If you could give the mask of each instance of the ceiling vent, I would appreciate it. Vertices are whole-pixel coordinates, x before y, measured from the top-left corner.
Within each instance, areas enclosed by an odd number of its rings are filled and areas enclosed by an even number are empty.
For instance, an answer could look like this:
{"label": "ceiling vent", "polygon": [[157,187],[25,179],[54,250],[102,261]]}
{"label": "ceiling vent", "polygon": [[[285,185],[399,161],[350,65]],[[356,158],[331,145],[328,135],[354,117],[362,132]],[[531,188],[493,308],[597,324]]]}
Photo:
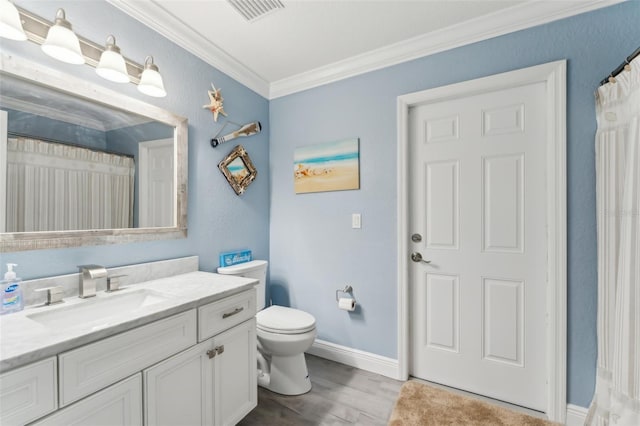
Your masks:
{"label": "ceiling vent", "polygon": [[249,23],[285,7],[280,0],[227,0]]}

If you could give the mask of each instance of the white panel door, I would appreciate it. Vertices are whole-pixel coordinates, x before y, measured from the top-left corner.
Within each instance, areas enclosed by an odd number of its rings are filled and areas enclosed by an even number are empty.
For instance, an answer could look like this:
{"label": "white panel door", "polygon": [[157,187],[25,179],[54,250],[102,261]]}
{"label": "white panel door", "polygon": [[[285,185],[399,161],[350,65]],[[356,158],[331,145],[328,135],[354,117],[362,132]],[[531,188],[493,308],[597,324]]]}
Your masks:
{"label": "white panel door", "polygon": [[174,143],[173,139],[142,142],[139,145],[139,227],[161,227],[174,226],[176,222],[175,217],[174,170]]}
{"label": "white panel door", "polygon": [[410,232],[421,236],[410,241],[410,250],[423,256],[413,255],[410,263],[411,321],[411,372],[414,376],[543,411],[546,407],[545,315],[546,277],[546,160],[545,85],[539,83],[413,107],[410,111]]}

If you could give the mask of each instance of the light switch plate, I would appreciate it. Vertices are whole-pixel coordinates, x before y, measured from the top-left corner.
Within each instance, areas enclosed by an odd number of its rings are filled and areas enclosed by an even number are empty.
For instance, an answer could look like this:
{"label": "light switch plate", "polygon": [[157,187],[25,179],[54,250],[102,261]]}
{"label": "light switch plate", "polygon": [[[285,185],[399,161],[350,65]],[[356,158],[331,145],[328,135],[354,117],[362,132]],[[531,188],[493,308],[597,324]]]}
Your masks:
{"label": "light switch plate", "polygon": [[353,213],[352,216],[352,228],[355,229],[360,229],[361,227],[361,214],[359,213]]}

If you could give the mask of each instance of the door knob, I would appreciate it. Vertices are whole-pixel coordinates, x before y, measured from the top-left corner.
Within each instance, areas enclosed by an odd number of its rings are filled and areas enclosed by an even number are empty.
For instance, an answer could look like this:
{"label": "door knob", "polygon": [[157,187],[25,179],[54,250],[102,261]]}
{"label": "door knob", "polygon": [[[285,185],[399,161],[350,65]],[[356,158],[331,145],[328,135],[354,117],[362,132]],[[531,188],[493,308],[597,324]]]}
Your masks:
{"label": "door knob", "polygon": [[216,349],[212,349],[214,350],[208,350],[206,353],[210,359],[213,358],[217,355],[217,353]]}
{"label": "door knob", "polygon": [[411,254],[411,260],[417,263],[422,262],[428,264],[432,262],[429,260],[424,260],[420,252],[415,252]]}

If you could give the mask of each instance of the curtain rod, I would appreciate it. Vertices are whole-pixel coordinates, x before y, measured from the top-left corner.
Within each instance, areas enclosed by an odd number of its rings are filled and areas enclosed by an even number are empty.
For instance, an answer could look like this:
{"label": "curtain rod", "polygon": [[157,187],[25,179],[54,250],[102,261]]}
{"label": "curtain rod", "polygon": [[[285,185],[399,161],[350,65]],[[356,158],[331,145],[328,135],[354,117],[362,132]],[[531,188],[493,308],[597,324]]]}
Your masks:
{"label": "curtain rod", "polygon": [[615,82],[615,77],[619,74],[624,70],[626,65],[630,63],[633,59],[640,55],[640,46],[632,54],[626,58],[627,59],[611,72],[611,74],[601,81],[600,84],[601,86],[609,82],[613,79],[612,83]]}
{"label": "curtain rod", "polygon": [[130,158],[135,159],[134,155],[118,152],[117,151],[103,150],[91,147],[83,146],[83,145],[60,140],[44,137],[40,137],[11,131],[7,131],[7,136],[10,137],[30,139],[39,140],[45,142],[64,145],[85,149],[96,152],[109,154],[121,156]]}

